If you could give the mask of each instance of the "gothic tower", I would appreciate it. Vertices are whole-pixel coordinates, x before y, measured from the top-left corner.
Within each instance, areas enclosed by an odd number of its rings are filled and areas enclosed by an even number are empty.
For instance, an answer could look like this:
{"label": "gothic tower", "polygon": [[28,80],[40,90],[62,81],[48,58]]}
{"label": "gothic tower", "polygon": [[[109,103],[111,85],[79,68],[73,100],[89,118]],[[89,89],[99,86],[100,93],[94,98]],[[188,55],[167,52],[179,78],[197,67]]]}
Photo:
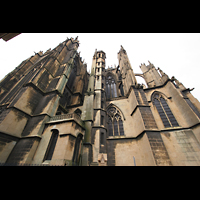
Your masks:
{"label": "gothic tower", "polygon": [[[88,117],[82,115],[82,118],[85,122],[90,120],[92,123],[90,124],[91,132],[91,133],[86,133],[86,137],[89,137],[88,134],[90,135],[90,139],[88,140],[91,142],[92,146],[92,160],[91,165],[98,165],[98,160],[102,155],[101,153],[105,153],[106,151],[106,147],[105,143],[106,139],[106,112],[105,108],[106,104],[105,81],[105,64],[106,54],[102,51],[98,51],[96,50],[94,54],[93,59],[91,71],[91,75],[89,81],[88,93],[85,98],[85,103],[83,107],[84,112]],[[104,154],[105,155],[103,155],[106,158],[102,158],[107,160],[106,156],[108,155]],[[91,112],[90,116],[87,114]],[[105,161],[104,164],[106,164]]]}
{"label": "gothic tower", "polygon": [[132,85],[137,85],[137,81],[136,80],[135,75],[132,68],[129,60],[125,49],[124,49],[122,45],[121,44],[121,48],[119,52],[118,51],[118,55],[119,67],[121,72],[122,82],[124,90],[125,96],[128,92],[131,84]]}
{"label": "gothic tower", "polygon": [[80,118],[81,112],[80,107],[82,106],[85,92],[88,87],[88,81],[87,66],[83,63],[77,50],[79,45],[78,37],[67,39],[52,50],[50,49],[44,53],[39,52],[24,61],[3,79],[0,83],[0,162],[6,165],[37,164],[38,165],[76,165],[79,163],[80,151],[85,132],[85,128]]}
{"label": "gothic tower", "polygon": [[[138,74],[134,73],[126,52],[122,45],[117,55],[119,63],[114,68],[106,67],[106,52],[95,50],[92,60],[91,73],[87,73],[87,66],[82,60],[78,51],[79,43],[78,38],[65,40],[52,50],[50,49],[44,53],[39,52],[25,60],[0,82],[0,165],[51,165],[67,166],[72,165],[95,166],[145,166],[200,165],[200,102],[190,93],[193,89],[187,88],[174,77],[170,78],[160,68],[156,68],[150,61],[148,65],[141,64],[140,68],[142,73]],[[145,79],[147,87],[137,82],[137,75]]]}
{"label": "gothic tower", "polygon": [[[156,165],[160,166],[183,165],[200,165],[200,104],[190,93],[191,89],[187,89],[174,76],[170,79],[160,68],[156,68],[150,61],[148,66],[142,63],[140,67],[143,73],[139,74],[134,74],[125,49],[121,46],[118,56],[119,64],[117,67],[104,69],[105,60],[104,59],[104,52],[100,51],[96,51],[93,59],[96,59],[93,70],[94,90],[93,113],[93,119],[91,129],[91,149],[90,153],[91,159],[89,165],[107,165],[111,166],[120,165]],[[147,87],[137,83],[136,76],[140,76],[146,81]]]}

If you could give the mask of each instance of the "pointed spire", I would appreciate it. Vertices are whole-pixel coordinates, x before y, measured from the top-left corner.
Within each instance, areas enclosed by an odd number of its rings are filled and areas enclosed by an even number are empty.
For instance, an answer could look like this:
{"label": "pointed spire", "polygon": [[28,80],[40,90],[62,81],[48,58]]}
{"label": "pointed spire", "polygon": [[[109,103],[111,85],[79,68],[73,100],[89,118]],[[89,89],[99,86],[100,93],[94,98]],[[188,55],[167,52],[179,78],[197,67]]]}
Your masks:
{"label": "pointed spire", "polygon": [[125,51],[124,47],[121,45],[119,46],[121,47],[120,51]]}
{"label": "pointed spire", "polygon": [[122,53],[126,54],[126,50],[124,49],[122,45],[119,46],[121,47],[118,53],[119,54],[120,52],[124,52]]}
{"label": "pointed spire", "polygon": [[97,50],[96,48],[93,56],[93,59],[95,59],[97,54]]}
{"label": "pointed spire", "polygon": [[162,76],[166,75],[158,66],[158,69],[159,71]]}

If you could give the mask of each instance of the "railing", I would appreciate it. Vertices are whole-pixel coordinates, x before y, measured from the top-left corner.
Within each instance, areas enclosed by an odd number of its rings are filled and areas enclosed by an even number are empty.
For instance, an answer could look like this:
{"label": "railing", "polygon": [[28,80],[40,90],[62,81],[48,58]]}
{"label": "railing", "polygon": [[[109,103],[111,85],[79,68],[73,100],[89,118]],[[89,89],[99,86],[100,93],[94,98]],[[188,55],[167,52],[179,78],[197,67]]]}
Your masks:
{"label": "railing", "polygon": [[59,121],[57,122],[64,121],[68,120],[73,119],[79,124],[82,126],[84,126],[84,124],[80,117],[80,116],[75,113],[67,113],[69,114],[59,115],[58,115],[51,117],[47,123],[53,123]]}
{"label": "railing", "polygon": [[59,121],[57,120],[61,121],[60,120],[64,121],[62,120],[73,118],[73,113],[68,113],[70,114],[58,115],[54,116],[50,118],[48,122]]}

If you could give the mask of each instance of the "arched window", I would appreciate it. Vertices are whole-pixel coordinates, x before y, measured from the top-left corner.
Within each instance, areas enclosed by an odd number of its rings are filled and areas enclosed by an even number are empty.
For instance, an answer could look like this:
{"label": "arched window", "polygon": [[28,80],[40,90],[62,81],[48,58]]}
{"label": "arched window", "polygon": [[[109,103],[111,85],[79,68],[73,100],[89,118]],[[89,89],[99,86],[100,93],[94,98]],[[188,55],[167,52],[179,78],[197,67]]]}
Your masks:
{"label": "arched window", "polygon": [[81,146],[82,136],[83,138],[82,134],[79,134],[76,139],[75,148],[74,149],[73,160],[72,158],[73,165],[78,165],[79,163],[80,153],[81,147],[80,149]]}
{"label": "arched window", "polygon": [[118,97],[117,96],[117,91],[116,84],[114,78],[110,75],[106,77],[106,92],[108,100],[110,98]]}
{"label": "arched window", "polygon": [[119,135],[118,130],[118,124],[116,118],[114,118],[114,123],[113,121],[114,125],[114,135],[117,136]]}
{"label": "arched window", "polygon": [[59,133],[58,135],[59,131],[57,129],[53,129],[52,132],[51,138],[50,139],[49,144],[46,151],[44,158],[44,160],[51,160],[54,152],[58,137]]}
{"label": "arched window", "polygon": [[124,135],[124,132],[123,123],[120,117],[119,122],[119,127],[120,135]]}
{"label": "arched window", "polygon": [[107,111],[108,117],[107,126],[108,124],[108,135],[111,136],[115,136],[124,135],[124,131],[122,118],[119,111],[114,107],[109,107]]}
{"label": "arched window", "polygon": [[157,93],[156,93],[153,98],[153,103],[156,107],[159,114],[165,127],[167,128],[168,127],[174,127],[179,126],[179,125],[169,107],[166,101],[161,94]]}

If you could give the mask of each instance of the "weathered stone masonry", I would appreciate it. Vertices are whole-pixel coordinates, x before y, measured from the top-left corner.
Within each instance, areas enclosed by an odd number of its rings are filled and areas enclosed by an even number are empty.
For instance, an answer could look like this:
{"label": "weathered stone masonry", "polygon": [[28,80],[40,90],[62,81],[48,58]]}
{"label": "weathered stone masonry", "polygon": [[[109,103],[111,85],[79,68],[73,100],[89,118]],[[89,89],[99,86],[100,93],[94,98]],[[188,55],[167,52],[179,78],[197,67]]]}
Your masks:
{"label": "weathered stone masonry", "polygon": [[[73,165],[96,166],[143,166],[200,165],[200,103],[190,94],[191,89],[187,88],[174,77],[169,78],[160,68],[156,68],[150,61],[149,65],[141,64],[142,74],[134,73],[126,51],[122,46],[117,55],[118,65],[113,68],[106,67],[106,52],[96,50],[92,59],[91,73],[87,73],[87,66],[82,60],[78,51],[79,43],[78,38],[68,38],[52,50],[48,49],[45,53],[39,52],[25,60],[0,82],[0,165],[35,165],[50,166],[55,165],[68,166]],[[137,83],[136,76],[144,78],[146,85]]]}

